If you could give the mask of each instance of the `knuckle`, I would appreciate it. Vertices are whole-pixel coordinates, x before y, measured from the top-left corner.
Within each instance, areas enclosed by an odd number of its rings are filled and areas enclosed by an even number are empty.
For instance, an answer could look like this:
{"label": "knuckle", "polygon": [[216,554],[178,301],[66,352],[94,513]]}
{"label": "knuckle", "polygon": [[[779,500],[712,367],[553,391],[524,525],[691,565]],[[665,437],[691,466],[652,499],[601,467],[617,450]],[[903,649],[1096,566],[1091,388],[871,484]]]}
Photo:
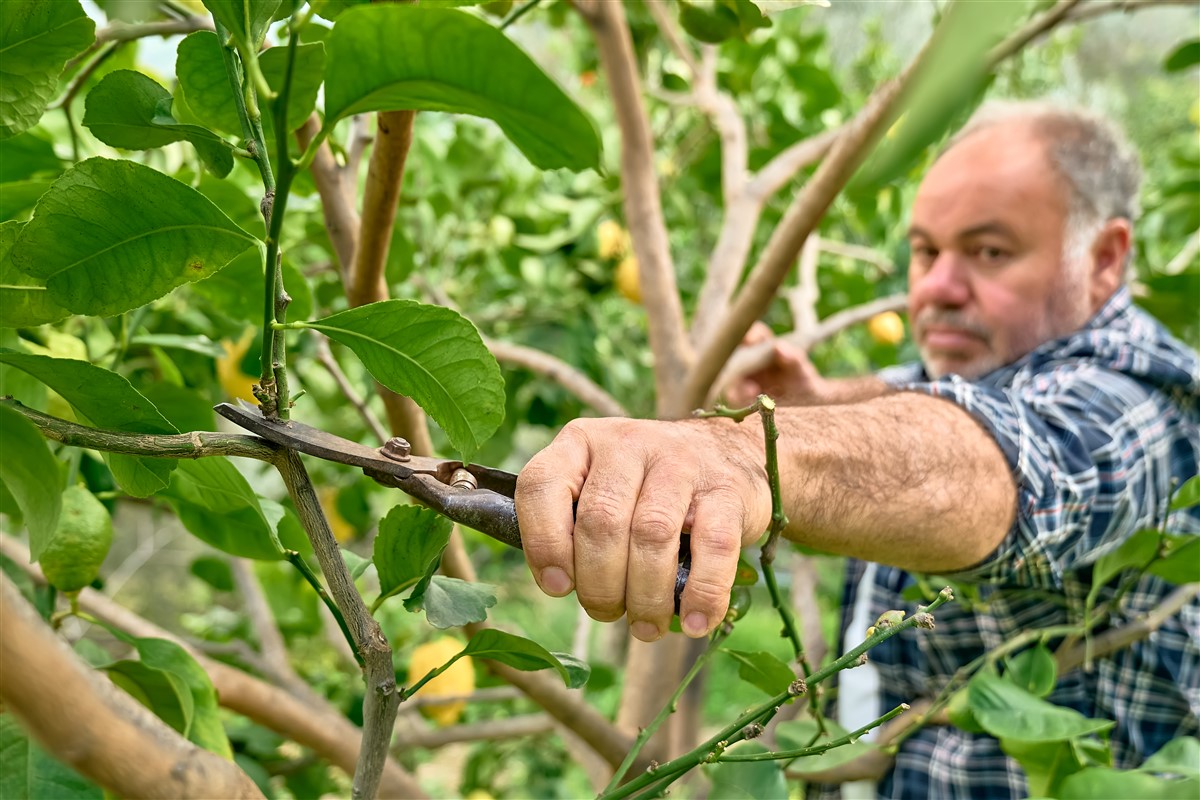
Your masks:
{"label": "knuckle", "polygon": [[619,495],[611,490],[604,490],[591,493],[580,499],[577,511],[577,528],[581,527],[590,534],[605,534],[616,536],[627,530],[628,520],[624,518],[622,512],[624,505]]}
{"label": "knuckle", "polygon": [[657,550],[678,546],[680,535],[680,524],[668,509],[652,507],[638,510],[632,525],[632,534],[639,545]]}
{"label": "knuckle", "polygon": [[693,574],[689,577],[685,593],[685,600],[690,608],[704,612],[710,619],[723,614],[727,606],[729,595],[732,588],[732,581],[715,581]]}

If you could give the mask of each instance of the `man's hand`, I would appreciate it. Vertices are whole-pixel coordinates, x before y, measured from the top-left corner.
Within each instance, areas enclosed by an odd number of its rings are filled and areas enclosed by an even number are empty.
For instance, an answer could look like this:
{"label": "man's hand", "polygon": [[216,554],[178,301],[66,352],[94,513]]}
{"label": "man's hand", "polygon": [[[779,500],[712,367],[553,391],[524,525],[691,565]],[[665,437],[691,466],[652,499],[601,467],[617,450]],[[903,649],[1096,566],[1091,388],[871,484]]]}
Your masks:
{"label": "man's hand", "polygon": [[674,609],[674,588],[681,531],[690,532],[692,567],[680,608],[681,627],[688,636],[702,637],[724,618],[741,548],[757,540],[769,525],[771,505],[760,426],[723,419],[671,422],[619,419],[574,420],[520,472],[516,490],[516,505],[526,558],[537,583],[547,595],[564,596],[573,589],[589,616],[611,622],[626,613],[633,635],[645,641],[657,640],[667,631]]}
{"label": "man's hand", "polygon": [[724,390],[725,402],[733,408],[749,406],[761,393],[769,394],[779,405],[814,405],[826,402],[830,393],[828,383],[811,362],[804,351],[774,337],[769,327],[761,322],[756,322],[745,335],[742,346],[750,346],[770,341],[772,347],[771,362],[766,368],[732,381]]}

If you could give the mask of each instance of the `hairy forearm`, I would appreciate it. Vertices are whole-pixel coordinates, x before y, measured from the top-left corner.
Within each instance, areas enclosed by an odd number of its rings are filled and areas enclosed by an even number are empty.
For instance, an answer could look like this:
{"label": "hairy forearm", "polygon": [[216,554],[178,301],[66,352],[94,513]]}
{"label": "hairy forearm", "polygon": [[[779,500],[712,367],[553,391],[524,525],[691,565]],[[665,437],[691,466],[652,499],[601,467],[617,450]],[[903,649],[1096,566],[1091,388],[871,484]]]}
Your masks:
{"label": "hairy forearm", "polygon": [[790,524],[785,533],[791,539],[816,548],[922,572],[951,571],[978,563],[996,548],[1012,524],[1016,501],[1015,487],[1006,461],[994,440],[962,409],[946,401],[912,392],[896,392],[855,404],[779,410],[780,475]]}
{"label": "hairy forearm", "polygon": [[888,385],[873,375],[855,377],[823,379],[820,393],[815,397],[797,402],[794,405],[835,405],[864,402],[887,394],[892,391]]}

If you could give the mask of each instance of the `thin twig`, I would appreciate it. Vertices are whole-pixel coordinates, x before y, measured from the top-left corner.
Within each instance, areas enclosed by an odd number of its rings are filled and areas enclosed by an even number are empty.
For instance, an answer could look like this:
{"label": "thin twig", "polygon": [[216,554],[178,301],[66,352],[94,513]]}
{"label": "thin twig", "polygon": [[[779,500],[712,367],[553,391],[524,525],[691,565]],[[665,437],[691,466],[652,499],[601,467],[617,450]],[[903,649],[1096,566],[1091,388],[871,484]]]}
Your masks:
{"label": "thin twig", "polygon": [[257,576],[248,560],[241,558],[233,558],[230,564],[236,587],[242,599],[242,603],[259,644],[262,662],[276,683],[290,690],[303,682],[292,666],[285,642]]}
{"label": "thin twig", "polygon": [[618,401],[581,371],[562,360],[545,352],[524,346],[485,338],[484,343],[498,361],[522,367],[553,381],[604,416],[628,416],[628,413]]}
{"label": "thin twig", "polygon": [[[398,755],[413,748],[433,749],[456,743],[482,741],[507,741],[554,732],[555,726],[553,718],[543,712],[496,719],[438,729],[420,730],[405,734],[398,734],[392,746],[392,752]],[[433,698],[438,702],[447,702],[437,698]]]}
{"label": "thin twig", "polygon": [[501,31],[507,28],[539,4],[542,0],[528,0],[526,2],[514,10],[506,17],[503,20],[498,27]]}
{"label": "thin twig", "polygon": [[388,440],[389,436],[385,428],[368,406],[366,401],[354,388],[347,377],[338,364],[333,354],[327,338],[323,336],[315,337],[317,341],[316,348],[317,359],[325,368],[334,380],[342,394],[353,406],[377,440],[381,444]]}

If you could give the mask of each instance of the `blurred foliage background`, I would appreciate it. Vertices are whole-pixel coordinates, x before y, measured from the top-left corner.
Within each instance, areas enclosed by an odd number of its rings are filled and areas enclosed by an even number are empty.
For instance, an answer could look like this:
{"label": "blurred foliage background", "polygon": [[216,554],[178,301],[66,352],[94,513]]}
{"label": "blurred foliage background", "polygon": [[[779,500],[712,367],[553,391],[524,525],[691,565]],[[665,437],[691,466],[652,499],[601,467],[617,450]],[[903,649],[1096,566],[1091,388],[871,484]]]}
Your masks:
{"label": "blurred foliage background", "polygon": [[[419,114],[387,273],[393,295],[452,304],[487,336],[544,350],[579,368],[640,417],[653,413],[652,380],[644,312],[617,278],[628,248],[622,241],[618,134],[590,37],[564,2],[544,2],[508,31],[592,115],[604,136],[605,172],[536,171],[489,122],[430,113]],[[987,97],[1041,97],[1084,105],[1119,121],[1144,156],[1143,219],[1137,224],[1136,297],[1192,347],[1200,344],[1200,260],[1194,247],[1200,226],[1200,98],[1196,66],[1174,54],[1198,31],[1200,9],[1169,7],[1103,17],[1058,31],[1005,63],[987,89]],[[752,170],[788,145],[847,120],[880,81],[895,74],[927,37],[941,4],[832,1],[830,7],[803,7],[774,15],[773,27],[721,45],[718,75],[748,121]],[[73,318],[55,326],[2,332],[4,346],[109,364],[124,352],[127,375],[181,430],[215,429],[211,404],[246,391],[259,358],[254,326],[261,314],[257,253],[251,252],[211,280],[182,288],[161,301],[115,320]],[[122,504],[116,544],[104,571],[110,592],[154,622],[184,629],[210,651],[237,663],[238,642],[253,641],[223,557],[179,531],[163,507]],[[821,316],[905,289],[907,206],[936,148],[931,148],[890,182],[841,195],[819,226],[822,239],[870,248],[875,263],[824,253],[819,272]],[[664,207],[686,309],[691,307],[722,219],[719,139],[696,111],[649,96]],[[549,733],[535,737],[405,754],[435,796],[485,791],[492,797],[573,797],[590,794],[586,777],[560,738]],[[493,619],[533,636],[550,650],[583,650],[594,664],[589,696],[606,713],[618,703],[623,626],[586,625],[571,602],[551,602],[535,591],[520,554],[474,536],[469,544],[481,579],[500,586]],[[317,600],[285,563],[255,564],[301,675],[353,714],[361,698],[355,672],[329,643]],[[65,114],[52,112],[31,132],[0,143],[0,213],[3,219],[25,219],[37,197],[72,160],[109,152],[83,128],[71,134]],[[293,190],[283,241],[292,319],[324,315],[346,306],[313,185],[304,175]],[[568,420],[592,412],[562,388],[526,371],[506,367],[507,413],[504,425],[479,456],[481,462],[516,470]],[[268,731],[230,716],[238,759],[276,798],[344,791],[330,771]],[[343,545],[368,553],[372,524],[401,497],[352,471],[314,460],[310,465]],[[258,231],[259,177],[244,160],[224,182],[204,174],[191,147],[175,145],[139,156],[202,191],[245,228]],[[295,412],[309,422],[368,440],[364,424],[314,357],[312,338],[296,339],[294,382],[307,393]],[[858,325],[815,347],[811,358],[826,375],[857,374],[916,357],[910,341],[880,342]],[[172,87],[175,40],[143,39],[117,48],[66,106],[78,123],[86,90],[111,70],[136,68]],[[646,83],[667,92],[685,89],[684,71],[658,40],[657,28],[639,2],[627,7]],[[718,659],[709,678],[706,717],[712,722],[759,698],[754,688],[736,679],[733,661]],[[380,611],[402,674],[413,647],[434,632],[396,605]],[[771,614],[741,621],[729,646],[789,653]],[[152,3],[100,0],[87,6],[98,21],[144,19]],[[467,706],[464,723],[535,709],[527,700]],[[839,592],[838,569],[832,559],[824,574],[825,632],[833,636]],[[4,390],[41,408],[52,399],[7,373]],[[113,488],[95,454],[84,453],[81,468],[96,492]],[[757,252],[793,194],[785,189],[763,214]],[[779,299],[766,319],[779,332],[791,329],[790,309]],[[334,144],[346,151],[362,131],[350,120],[339,126]],[[513,7],[496,1],[476,10],[495,20]],[[370,385],[356,360],[343,363],[357,386]]]}

